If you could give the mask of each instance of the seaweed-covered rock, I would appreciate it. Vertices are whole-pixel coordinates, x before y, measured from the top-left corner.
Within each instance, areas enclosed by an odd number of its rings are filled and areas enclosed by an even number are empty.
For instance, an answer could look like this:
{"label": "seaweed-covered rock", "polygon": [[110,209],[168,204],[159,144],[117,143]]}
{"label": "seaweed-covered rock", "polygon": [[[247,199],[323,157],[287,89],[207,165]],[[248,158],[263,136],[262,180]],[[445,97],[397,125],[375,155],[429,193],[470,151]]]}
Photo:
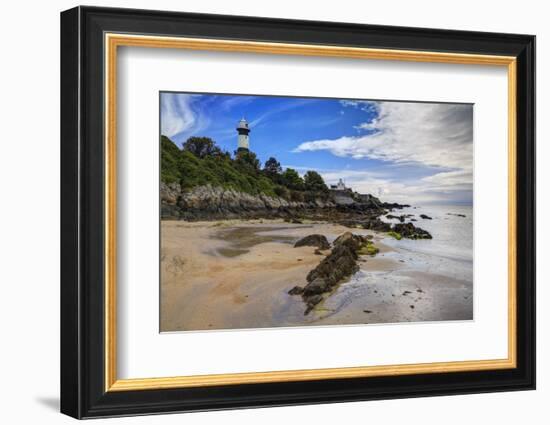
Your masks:
{"label": "seaweed-covered rock", "polygon": [[305,298],[315,295],[321,294],[330,290],[331,286],[328,281],[321,277],[317,277],[312,281],[307,284],[303,289],[302,294]]}
{"label": "seaweed-covered rock", "polygon": [[410,239],[432,239],[431,234],[425,230],[415,226],[411,223],[399,223],[392,226],[392,231],[398,233],[403,237]]}
{"label": "seaweed-covered rock", "polygon": [[323,299],[322,295],[315,295],[310,297],[309,297],[306,302],[307,307],[305,312],[304,315],[307,315],[316,305],[320,303]]}
{"label": "seaweed-covered rock", "polygon": [[306,309],[304,314],[308,314],[323,298],[324,294],[328,293],[343,280],[351,276],[359,270],[357,262],[359,255],[374,255],[379,251],[373,244],[369,237],[353,234],[350,232],[346,232],[334,240],[332,251],[312,270],[308,274],[306,278],[308,284],[303,287],[297,286],[291,289],[288,293],[292,295],[301,295],[303,300],[306,305]]}
{"label": "seaweed-covered rock", "polygon": [[374,218],[363,222],[363,228],[366,229],[383,232],[388,232],[391,228],[391,224],[389,223],[384,222],[380,219],[378,218]]}
{"label": "seaweed-covered rock", "polygon": [[432,219],[431,217],[424,214],[420,214],[420,218],[425,219],[431,220]]}
{"label": "seaweed-covered rock", "polygon": [[349,232],[345,232],[333,241],[334,248],[341,245],[345,245],[349,246],[352,250],[357,251],[367,240],[367,238],[361,235],[356,235]]}
{"label": "seaweed-covered rock", "polygon": [[319,280],[324,281],[325,285],[323,292],[327,292],[330,288],[341,280],[354,274],[359,268],[356,262],[358,256],[355,249],[351,245],[352,243],[350,239],[349,243],[343,243],[336,246],[328,256],[323,259],[317,267],[309,272],[306,279],[309,282],[304,289],[304,296],[312,292],[316,293],[321,286],[320,282],[315,282]]}
{"label": "seaweed-covered rock", "polygon": [[288,294],[291,295],[300,295],[303,293],[304,289],[305,288],[298,286],[296,286],[294,287],[288,291]]}
{"label": "seaweed-covered rock", "polygon": [[311,246],[315,247],[322,250],[329,249],[330,245],[327,239],[324,235],[317,234],[313,234],[305,237],[301,239],[295,243],[294,247]]}

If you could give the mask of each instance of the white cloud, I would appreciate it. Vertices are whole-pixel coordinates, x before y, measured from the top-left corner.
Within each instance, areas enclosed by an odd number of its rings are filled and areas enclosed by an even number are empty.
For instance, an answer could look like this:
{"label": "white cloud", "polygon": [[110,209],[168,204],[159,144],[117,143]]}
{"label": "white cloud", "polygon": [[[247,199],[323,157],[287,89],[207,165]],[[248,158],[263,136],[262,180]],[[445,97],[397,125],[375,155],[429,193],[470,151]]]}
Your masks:
{"label": "white cloud", "polygon": [[[331,139],[308,141],[299,145],[293,152],[326,150],[337,156],[358,159],[366,158],[387,161],[384,174],[365,171],[353,171],[345,170],[321,173],[328,183],[335,183],[340,177],[351,187],[358,192],[376,194],[386,201],[408,203],[447,202],[467,202],[471,197],[473,186],[473,109],[470,105],[391,102],[381,102],[342,100],[340,105],[365,111],[366,120],[354,127],[361,134]],[[413,178],[400,167],[404,164],[416,164],[428,170],[434,167],[440,170],[434,174],[421,178]]]}
{"label": "white cloud", "polygon": [[345,107],[351,107],[358,108],[364,111],[369,112],[376,112],[378,108],[378,102],[373,101],[361,100],[340,100],[340,104]]}
{"label": "white cloud", "polygon": [[192,98],[191,95],[176,93],[161,93],[161,133],[168,137],[172,137],[182,132],[187,131],[193,127],[196,122],[196,116],[191,107]]}
{"label": "white cloud", "polygon": [[[335,184],[341,179],[345,182],[346,186],[352,188],[355,192],[372,194],[387,202],[396,202],[408,204],[445,203],[466,203],[471,202],[472,182],[472,176],[470,171],[459,170],[446,172],[439,172],[423,178],[408,177],[401,167],[385,167],[376,171],[343,169],[326,169],[312,167],[321,174],[327,185]],[[296,170],[303,176],[311,167],[284,165],[283,168],[292,168]]]}
{"label": "white cloud", "polygon": [[203,95],[179,93],[162,93],[160,101],[161,105],[161,134],[171,138],[175,142],[179,143],[194,135],[199,134],[210,125],[210,117],[198,101]]}
{"label": "white cloud", "polygon": [[472,157],[472,106],[465,105],[389,102],[342,101],[343,106],[351,106],[370,111],[376,110],[377,116],[369,121],[359,124],[356,128],[370,133],[356,136],[344,136],[339,138],[308,141],[299,145],[294,152],[327,150],[339,157],[366,158],[402,163],[416,162],[429,166],[453,169],[471,169]]}
{"label": "white cloud", "polygon": [[473,182],[473,178],[471,169],[464,169],[462,170],[458,170],[438,173],[430,176],[425,177],[421,180],[425,183],[431,184],[432,186],[441,187],[468,187],[471,189]]}

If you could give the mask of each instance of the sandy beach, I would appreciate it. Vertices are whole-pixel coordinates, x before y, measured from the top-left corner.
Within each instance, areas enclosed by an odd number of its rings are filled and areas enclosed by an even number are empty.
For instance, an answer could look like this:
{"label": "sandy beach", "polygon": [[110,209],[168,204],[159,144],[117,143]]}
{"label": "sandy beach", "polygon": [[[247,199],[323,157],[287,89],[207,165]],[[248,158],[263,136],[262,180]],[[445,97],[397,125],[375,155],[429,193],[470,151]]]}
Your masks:
{"label": "sandy beach", "polygon": [[304,285],[309,271],[316,267],[324,256],[315,254],[315,247],[293,248],[294,243],[302,237],[315,233],[325,235],[330,242],[349,229],[336,224],[308,222],[292,224],[279,220],[229,220],[214,222],[162,221],[161,274],[161,332],[178,331],[280,327],[312,325],[333,325],[457,320],[471,320],[473,316],[473,289],[471,272],[463,272],[471,269],[471,263],[462,264],[460,260],[414,249],[427,241],[407,241],[415,244],[401,244],[385,234],[357,228],[353,233],[373,236],[373,241],[380,251],[375,257],[363,256],[359,259],[360,270],[353,276],[336,287],[333,292],[308,315],[304,315],[305,307],[301,297],[288,295],[288,291],[296,285]]}

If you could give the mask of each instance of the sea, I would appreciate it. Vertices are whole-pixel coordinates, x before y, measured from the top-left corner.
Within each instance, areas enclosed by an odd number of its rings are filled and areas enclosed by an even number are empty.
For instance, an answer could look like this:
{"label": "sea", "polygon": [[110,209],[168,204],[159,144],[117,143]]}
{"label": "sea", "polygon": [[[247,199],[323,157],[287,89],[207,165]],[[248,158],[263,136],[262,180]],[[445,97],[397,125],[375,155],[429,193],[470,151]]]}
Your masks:
{"label": "sea", "polygon": [[[412,223],[416,226],[428,231],[434,239],[420,241],[407,239],[398,240],[393,239],[387,239],[383,242],[391,246],[432,255],[460,261],[472,262],[473,256],[473,206],[437,205],[429,205],[404,208],[400,210],[394,210],[391,214],[395,215],[412,214],[417,221]],[[399,220],[381,217],[385,221],[398,224]],[[432,219],[424,219],[420,218],[421,213]],[[409,218],[404,222],[409,222]]]}
{"label": "sea", "polygon": [[[415,216],[406,218],[405,223],[415,218],[414,225],[430,232],[432,239],[411,240],[403,238],[399,240],[387,235],[383,237],[382,243],[392,248],[390,252],[379,253],[376,258],[389,259],[402,265],[398,269],[373,270],[369,268],[369,262],[347,282],[343,283],[327,300],[324,305],[331,315],[344,314],[368,303],[374,304],[366,309],[376,312],[368,316],[369,323],[409,322],[449,320],[464,320],[472,317],[473,299],[473,210],[472,206],[430,205],[405,208],[391,212],[391,215],[411,214]],[[414,294],[417,286],[423,288],[422,303],[416,304],[415,309],[396,310],[394,295],[407,291]],[[399,219],[388,219],[383,215],[381,219],[387,222],[398,223]],[[393,316],[385,317],[380,314],[394,311]],[[430,219],[419,218],[421,214],[427,215]],[[375,300],[380,300],[377,306]]]}

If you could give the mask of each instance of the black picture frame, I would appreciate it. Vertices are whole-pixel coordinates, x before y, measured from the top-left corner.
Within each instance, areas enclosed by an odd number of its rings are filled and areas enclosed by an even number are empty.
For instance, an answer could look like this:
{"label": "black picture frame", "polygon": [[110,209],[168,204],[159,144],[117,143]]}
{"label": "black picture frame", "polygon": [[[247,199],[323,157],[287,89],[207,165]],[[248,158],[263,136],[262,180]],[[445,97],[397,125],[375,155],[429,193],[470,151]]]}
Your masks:
{"label": "black picture frame", "polygon": [[[526,35],[443,30],[263,18],[88,7],[77,7],[61,13],[61,366],[61,412],[76,418],[81,418],[321,403],[535,389],[535,36]],[[517,58],[517,353],[517,367],[512,369],[288,382],[111,392],[105,392],[104,294],[104,179],[105,171],[104,156],[104,32],[130,33],[288,43],[513,56]]]}

